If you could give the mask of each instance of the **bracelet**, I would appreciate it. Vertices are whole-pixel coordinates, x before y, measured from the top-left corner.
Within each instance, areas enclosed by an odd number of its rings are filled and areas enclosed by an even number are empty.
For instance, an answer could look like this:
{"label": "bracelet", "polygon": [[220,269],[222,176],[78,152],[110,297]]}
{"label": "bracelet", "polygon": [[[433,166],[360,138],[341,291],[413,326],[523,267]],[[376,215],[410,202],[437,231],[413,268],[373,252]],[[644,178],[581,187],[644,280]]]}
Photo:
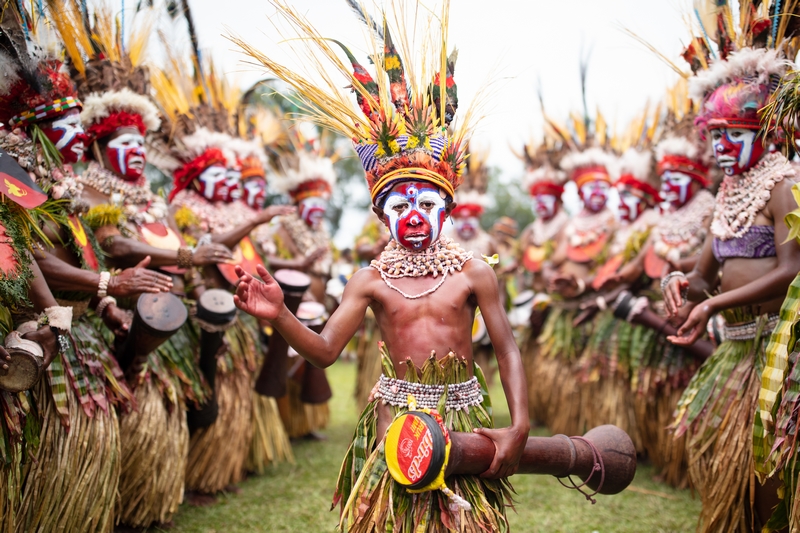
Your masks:
{"label": "bracelet", "polygon": [[38,322],[39,326],[47,325],[58,328],[59,330],[66,331],[71,331],[73,308],[68,306],[63,307],[59,306],[53,306],[45,309],[41,316],[39,317]]}
{"label": "bracelet", "polygon": [[97,295],[99,298],[103,298],[107,296],[107,292],[109,283],[111,277],[111,273],[108,271],[104,271],[100,273],[100,279],[98,285]]}
{"label": "bracelet", "polygon": [[[671,281],[671,280],[675,278],[680,277],[686,279],[685,273],[678,271],[671,272],[661,280],[660,286],[662,294],[665,292],[667,286]],[[683,288],[682,291],[683,294]]]}
{"label": "bracelet", "polygon": [[581,278],[580,277],[576,277],[576,282],[578,286],[578,290],[577,295],[579,295],[583,294],[586,290],[586,285],[585,281]]}
{"label": "bracelet", "polygon": [[607,303],[604,297],[602,296],[598,296],[595,301],[597,305],[600,310],[604,311],[608,308]]}
{"label": "bracelet", "polygon": [[615,317],[626,320],[632,309],[633,301],[633,295],[627,291],[622,291],[612,305],[613,313]]}
{"label": "bracelet", "polygon": [[69,345],[67,337],[61,330],[53,326],[50,326],[51,331],[56,337],[57,342],[58,346],[58,355],[62,355],[68,351]]}
{"label": "bracelet", "polygon": [[194,266],[193,263],[193,252],[190,248],[186,247],[180,247],[177,252],[177,266],[181,268],[188,269]]}
{"label": "bracelet", "polygon": [[103,314],[109,305],[114,304],[116,305],[117,302],[115,298],[111,296],[107,296],[102,298],[96,307],[95,312],[98,316],[102,318]]}

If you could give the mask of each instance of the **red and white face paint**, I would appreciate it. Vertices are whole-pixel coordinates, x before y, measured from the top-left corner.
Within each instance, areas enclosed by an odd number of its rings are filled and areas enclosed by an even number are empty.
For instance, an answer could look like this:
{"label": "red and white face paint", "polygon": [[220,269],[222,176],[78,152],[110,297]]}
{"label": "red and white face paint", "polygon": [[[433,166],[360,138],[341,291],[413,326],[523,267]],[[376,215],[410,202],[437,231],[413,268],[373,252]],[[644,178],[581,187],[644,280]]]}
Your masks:
{"label": "red and white face paint", "polygon": [[468,240],[474,238],[478,231],[479,227],[479,218],[475,216],[463,216],[457,217],[453,216],[456,232],[461,239]]}
{"label": "red and white face paint", "polygon": [[693,193],[692,185],[693,179],[687,174],[677,171],[666,170],[661,176],[661,186],[662,208],[666,211],[674,211],[682,207],[692,199]]}
{"label": "red and white face paint", "polygon": [[144,138],[140,133],[125,132],[110,140],[106,147],[106,155],[113,171],[119,176],[127,181],[137,181],[141,179],[144,173],[146,158],[146,152],[144,146]]}
{"label": "red and white face paint", "polygon": [[717,128],[710,131],[711,140],[715,158],[718,164],[725,174],[729,176],[742,174],[754,166],[760,159],[766,150],[765,146],[757,137],[757,131],[743,128]]}
{"label": "red and white face paint", "polygon": [[391,188],[386,198],[383,209],[391,235],[400,245],[409,250],[425,250],[438,239],[447,215],[445,198],[440,189],[424,181],[409,181],[400,183]]}
{"label": "red and white face paint", "polygon": [[254,177],[242,183],[242,188],[244,200],[249,206],[257,209],[262,207],[266,198],[267,188],[266,180],[262,178]]}
{"label": "red and white face paint", "polygon": [[200,193],[203,197],[212,202],[223,201],[228,201],[230,195],[229,190],[226,184],[227,174],[227,169],[221,165],[211,165],[203,171],[197,179],[197,186]]}
{"label": "red and white face paint", "polygon": [[580,195],[585,207],[590,211],[596,213],[601,211],[605,206],[607,202],[610,187],[607,181],[601,180],[590,180],[583,184],[579,189]]}
{"label": "red and white face paint", "polygon": [[316,228],[321,224],[327,210],[327,202],[324,198],[317,196],[311,196],[302,200],[298,205],[299,216],[304,220],[309,227]]}
{"label": "red and white face paint", "polygon": [[620,220],[626,222],[633,222],[644,212],[646,205],[642,198],[634,193],[626,187],[622,187],[619,191],[620,202],[618,208]]}
{"label": "red and white face paint", "polygon": [[46,124],[42,124],[41,129],[50,141],[52,142],[62,155],[64,163],[69,164],[75,163],[83,159],[87,137],[81,122],[79,109],[71,109],[63,115]]}
{"label": "red and white face paint", "polygon": [[228,196],[225,201],[229,202],[236,201],[242,197],[241,182],[241,167],[233,167],[227,169],[226,174],[225,185],[228,191]]}
{"label": "red and white face paint", "polygon": [[550,194],[536,194],[534,198],[534,209],[536,216],[544,221],[547,221],[551,219],[557,214],[559,207],[558,197]]}

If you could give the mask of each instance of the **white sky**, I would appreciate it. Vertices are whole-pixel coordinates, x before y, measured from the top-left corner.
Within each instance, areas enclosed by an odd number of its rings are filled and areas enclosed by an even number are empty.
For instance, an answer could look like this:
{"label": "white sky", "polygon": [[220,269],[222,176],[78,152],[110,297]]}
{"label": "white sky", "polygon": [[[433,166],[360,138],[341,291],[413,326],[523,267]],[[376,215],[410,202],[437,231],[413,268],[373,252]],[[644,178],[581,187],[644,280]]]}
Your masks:
{"label": "white sky", "polygon": [[[579,57],[591,48],[587,86],[589,109],[593,116],[597,105],[611,126],[618,122],[620,128],[644,108],[646,102],[661,99],[667,87],[675,82],[677,75],[651,52],[623,32],[623,26],[637,33],[683,67],[679,54],[689,37],[683,18],[688,11],[689,0],[492,0],[451,0],[449,45],[460,48],[456,72],[460,104],[465,106],[492,75],[501,80],[494,93],[487,116],[476,131],[473,143],[490,149],[489,165],[500,166],[504,180],[516,180],[522,176],[522,164],[513,154],[509,146],[519,147],[543,130],[536,89],[540,79],[547,113],[559,120],[565,120],[569,112],[582,110],[579,73]],[[222,35],[231,30],[268,55],[280,54],[279,39],[268,19],[275,9],[264,0],[189,0],[204,55],[211,53],[226,74],[233,76],[245,87],[268,75],[265,71],[243,63],[246,57]],[[322,35],[341,40],[353,50],[359,60],[365,65],[363,29],[343,0],[286,0],[306,15]],[[176,26],[171,37],[178,46],[187,46],[188,40],[182,27]],[[349,245],[343,236],[336,244]],[[350,220],[351,224],[360,228],[360,221]]]}

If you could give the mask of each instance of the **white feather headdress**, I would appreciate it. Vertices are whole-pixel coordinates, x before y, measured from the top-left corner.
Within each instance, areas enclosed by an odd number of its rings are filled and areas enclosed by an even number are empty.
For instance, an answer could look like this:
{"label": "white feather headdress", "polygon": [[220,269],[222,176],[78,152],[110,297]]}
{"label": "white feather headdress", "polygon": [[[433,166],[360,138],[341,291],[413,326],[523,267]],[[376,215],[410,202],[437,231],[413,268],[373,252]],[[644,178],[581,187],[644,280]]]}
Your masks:
{"label": "white feather headdress", "polygon": [[151,132],[157,131],[161,123],[157,109],[150,99],[126,88],[116,91],[110,91],[102,93],[92,93],[83,100],[83,109],[81,113],[81,119],[84,125],[88,127],[101,122],[115,112],[123,111],[141,116],[146,129]]}
{"label": "white feather headdress", "polygon": [[749,48],[744,48],[733,53],[725,60],[716,61],[706,70],[701,71],[694,77],[689,80],[689,96],[696,102],[700,102],[710,93],[717,88],[725,84],[744,79],[762,85],[767,85],[771,83],[771,77],[776,76],[779,80],[792,67],[792,63],[786,59],[780,51],[775,49]]}

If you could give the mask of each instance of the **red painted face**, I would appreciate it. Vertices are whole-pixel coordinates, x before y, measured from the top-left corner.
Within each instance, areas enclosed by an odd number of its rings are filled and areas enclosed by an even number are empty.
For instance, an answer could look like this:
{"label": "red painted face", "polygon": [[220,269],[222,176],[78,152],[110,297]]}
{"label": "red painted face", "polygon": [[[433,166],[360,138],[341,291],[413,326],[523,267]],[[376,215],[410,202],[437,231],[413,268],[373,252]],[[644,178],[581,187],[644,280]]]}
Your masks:
{"label": "red painted face", "polygon": [[87,138],[80,120],[80,110],[75,108],[68,111],[59,117],[46,123],[41,123],[41,128],[44,133],[60,152],[63,158],[63,162],[67,164],[72,164],[82,160],[84,154]]}
{"label": "red painted face", "polygon": [[249,206],[257,209],[262,207],[266,198],[267,188],[267,184],[265,179],[257,177],[249,179],[242,183],[244,200]]}
{"label": "red painted face", "polygon": [[327,209],[327,202],[324,198],[317,196],[311,196],[302,200],[298,205],[299,216],[304,220],[309,227],[316,228],[322,223]]}
{"label": "red painted face", "polygon": [[559,207],[559,198],[554,195],[548,194],[536,194],[534,198],[534,209],[538,218],[544,221],[550,220],[557,214]]}
{"label": "red painted face", "polygon": [[678,171],[671,171],[667,170],[661,175],[662,185],[661,184],[662,210],[669,212],[674,211],[681,208],[692,199],[694,191],[692,186],[693,180],[689,175]]}
{"label": "red painted face", "polygon": [[111,169],[124,180],[133,182],[141,180],[144,174],[146,159],[146,152],[144,146],[144,137],[134,128],[120,128],[111,138],[106,145],[105,154]]}
{"label": "red painted face", "polygon": [[412,250],[425,250],[438,239],[447,215],[445,195],[439,188],[425,181],[405,181],[397,184],[391,189],[386,197],[383,209],[390,232],[395,240],[403,247]]}
{"label": "red painted face", "polygon": [[714,155],[718,164],[725,174],[730,176],[742,174],[757,164],[766,150],[765,144],[757,137],[757,131],[743,128],[717,128],[710,131]]}
{"label": "red painted face", "polygon": [[581,186],[579,191],[585,207],[590,211],[596,213],[601,211],[605,206],[607,202],[610,187],[607,181],[592,179]]}
{"label": "red painted face", "polygon": [[212,202],[227,202],[231,196],[226,182],[227,176],[227,170],[225,166],[217,164],[210,166],[203,171],[197,179],[195,183],[198,190],[203,197]]}
{"label": "red painted face", "polygon": [[632,192],[628,187],[622,187],[619,191],[620,202],[618,208],[620,220],[627,222],[633,222],[643,213],[646,207],[646,204],[641,197]]}

